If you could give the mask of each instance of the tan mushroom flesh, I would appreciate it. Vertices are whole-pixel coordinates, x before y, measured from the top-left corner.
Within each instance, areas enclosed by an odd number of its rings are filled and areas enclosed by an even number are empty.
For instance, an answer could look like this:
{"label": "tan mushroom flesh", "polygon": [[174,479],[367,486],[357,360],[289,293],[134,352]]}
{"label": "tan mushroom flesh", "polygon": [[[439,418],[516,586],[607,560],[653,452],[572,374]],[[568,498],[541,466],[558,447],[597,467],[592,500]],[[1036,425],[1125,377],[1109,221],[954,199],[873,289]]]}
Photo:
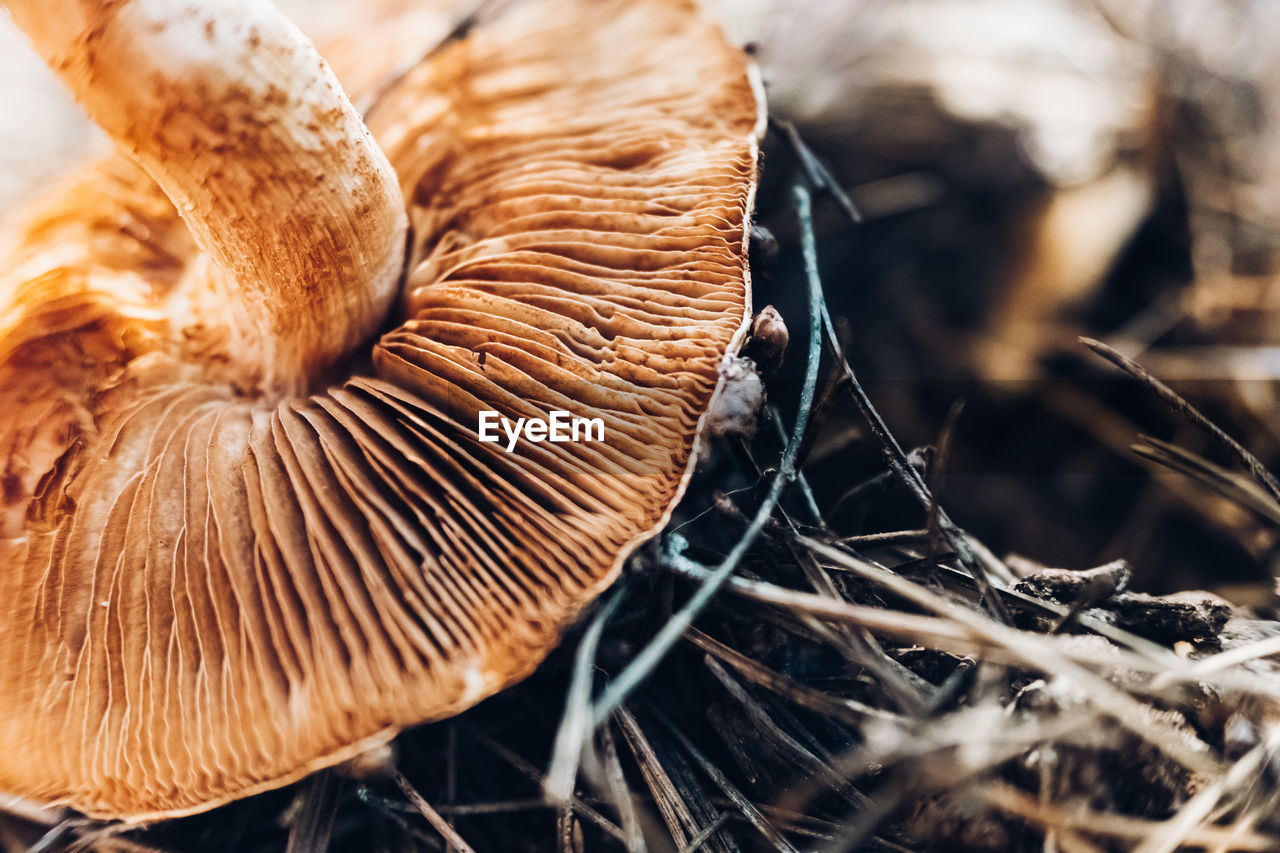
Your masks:
{"label": "tan mushroom flesh", "polygon": [[[125,153],[87,168],[37,206],[12,232],[16,247],[0,270],[0,698],[0,791],[108,817],[141,820],[191,813],[291,781],[389,740],[401,727],[454,714],[530,673],[579,611],[613,580],[629,552],[664,523],[687,478],[700,422],[718,385],[718,366],[742,339],[749,305],[744,241],[754,182],[759,104],[743,58],[683,0],[524,0],[409,69],[381,80],[365,117],[379,149],[316,50],[268,5],[249,2],[6,0],[10,13]],[[484,410],[506,418],[599,417],[604,440],[480,442],[477,425]],[[411,236],[401,278],[406,208]]]}

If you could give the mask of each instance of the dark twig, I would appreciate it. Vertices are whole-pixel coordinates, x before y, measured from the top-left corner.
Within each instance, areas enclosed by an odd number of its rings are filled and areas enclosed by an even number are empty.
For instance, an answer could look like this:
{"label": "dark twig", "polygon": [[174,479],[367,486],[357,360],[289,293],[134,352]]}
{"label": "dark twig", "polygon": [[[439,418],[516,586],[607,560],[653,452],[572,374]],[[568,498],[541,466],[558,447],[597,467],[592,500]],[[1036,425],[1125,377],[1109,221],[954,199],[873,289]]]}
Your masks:
{"label": "dark twig", "polygon": [[930,472],[929,488],[931,496],[931,503],[926,515],[926,528],[930,534],[927,539],[928,559],[934,559],[940,549],[937,534],[941,532],[940,523],[941,508],[940,499],[945,488],[946,470],[950,462],[951,449],[958,421],[963,409],[963,401],[957,401],[950,408],[944,420],[939,436],[935,461]]}
{"label": "dark twig", "polygon": [[[679,744],[664,732],[652,732],[652,747],[656,755],[670,775],[671,780],[694,819],[686,835],[687,839],[711,821],[730,804],[723,797],[719,802],[703,783],[702,777]],[[714,834],[705,847],[715,853],[743,853],[738,837],[726,830]],[[741,811],[734,808],[735,817]]]}
{"label": "dark twig", "polygon": [[785,853],[799,853],[793,845],[784,837],[777,830],[751,801],[738,790],[730,781],[692,742],[678,727],[659,712],[654,711],[654,715],[667,729],[671,736],[675,738],[703,772],[709,778],[746,818],[776,849]]}
{"label": "dark twig", "polygon": [[[469,734],[477,741],[540,787],[545,785],[545,779],[535,766],[495,739],[482,731],[468,727]],[[568,807],[578,816],[597,827],[619,841],[625,843],[625,836],[620,828],[578,797],[573,797],[568,802]]]}
{"label": "dark twig", "polygon": [[840,544],[851,547],[864,547],[916,542],[926,539],[931,534],[927,528],[915,529],[866,534],[844,537],[838,540]]}
{"label": "dark twig", "polygon": [[744,677],[799,706],[854,726],[862,725],[868,716],[883,716],[887,718],[892,714],[845,697],[838,697],[822,691],[816,690],[774,671],[692,628],[687,636],[689,641],[731,667]]}
{"label": "dark twig", "polygon": [[[653,801],[674,842],[679,845],[685,846],[699,825],[689,806],[681,796],[672,779],[636,720],[624,707],[614,713],[614,718],[653,797]],[[701,843],[705,844],[707,838],[703,838]],[[714,829],[707,837],[714,834]]]}
{"label": "dark twig", "polygon": [[1080,342],[1136,380],[1158,399],[1165,403],[1228,450],[1276,500],[1280,502],[1280,481],[1265,468],[1261,461],[1192,405],[1136,362],[1102,342],[1091,338],[1081,337]]}
{"label": "dark twig", "polygon": [[[919,472],[911,465],[910,460],[887,426],[862,386],[838,342],[838,336],[826,305],[823,301],[820,305],[821,318],[836,361],[841,367],[851,388],[855,403],[872,432],[881,444],[888,465],[913,495],[927,514],[935,507],[932,496]],[[969,544],[966,536],[950,519],[945,511],[937,506],[936,521],[938,528],[954,551],[961,563],[979,585],[986,606],[994,617],[1007,625],[1010,620],[999,598],[993,592],[990,581]],[[798,184],[793,189],[801,225],[801,237],[806,256],[806,270],[812,279],[817,277],[811,209],[808,189]],[[811,251],[815,256],[811,265],[808,257]]]}
{"label": "dark twig", "polygon": [[709,839],[732,817],[732,813],[726,811],[720,813],[714,820],[697,833],[688,844],[681,848],[680,853],[695,853],[703,848]]}
{"label": "dark twig", "polygon": [[391,768],[392,778],[412,805],[445,840],[449,846],[463,853],[474,853],[473,848],[463,839],[446,819],[428,803],[403,774],[397,768]]}
{"label": "dark twig", "polygon": [[704,658],[704,662],[713,675],[745,712],[771,753],[787,759],[793,763],[807,776],[821,781],[831,790],[856,807],[867,807],[868,799],[845,778],[834,772],[829,765],[781,727],[747,690],[708,654]]}
{"label": "dark twig", "polygon": [[[817,525],[825,527],[825,522],[809,483],[802,471],[796,470],[796,485],[804,499],[806,508]],[[785,441],[787,436],[786,429],[781,416],[776,407],[769,406],[768,411],[779,437]]]}
{"label": "dark twig", "polygon": [[[834,516],[848,502],[861,500],[879,493],[898,476],[891,470],[881,472],[862,482],[856,484],[838,498],[831,509],[830,515]],[[925,451],[918,448],[912,450],[908,455],[909,465],[920,470],[926,466]]]}
{"label": "dark twig", "polygon": [[[833,322],[824,300],[819,299],[821,318],[835,359],[851,388],[856,405],[883,449],[889,467],[902,481],[927,513],[934,507],[933,499],[919,472],[911,466],[909,458],[890,431],[863,388],[845,355]],[[936,513],[937,527],[957,555],[964,568],[972,574],[982,592],[985,605],[994,617],[1007,625],[1009,618],[999,599],[993,592],[991,583],[965,535],[939,506]],[[792,126],[781,126],[810,183],[831,193],[838,201],[842,198],[848,202],[850,220],[855,226],[861,221],[847,196],[805,144]],[[800,226],[801,245],[811,289],[818,275],[810,196],[809,190],[800,182],[792,187]]]}
{"label": "dark twig", "polygon": [[796,155],[802,171],[810,184],[823,190],[830,196],[850,224],[855,227],[861,225],[865,218],[825,165],[809,148],[793,124],[779,121],[774,123],[776,128],[780,129],[787,139],[790,147]]}
{"label": "dark twig", "polygon": [[1182,447],[1145,435],[1139,435],[1140,441],[1130,447],[1133,452],[1144,458],[1190,477],[1227,499],[1250,511],[1273,525],[1280,527],[1280,504],[1254,479],[1247,475],[1225,469]]}
{"label": "dark twig", "polygon": [[[436,806],[436,811],[445,816],[464,816],[506,814],[522,811],[535,811],[551,809],[556,807],[542,798],[531,798],[527,799],[457,804]],[[417,813],[417,809],[411,805],[379,798],[366,788],[362,787],[357,790],[357,794],[361,800],[375,805],[381,810]]]}

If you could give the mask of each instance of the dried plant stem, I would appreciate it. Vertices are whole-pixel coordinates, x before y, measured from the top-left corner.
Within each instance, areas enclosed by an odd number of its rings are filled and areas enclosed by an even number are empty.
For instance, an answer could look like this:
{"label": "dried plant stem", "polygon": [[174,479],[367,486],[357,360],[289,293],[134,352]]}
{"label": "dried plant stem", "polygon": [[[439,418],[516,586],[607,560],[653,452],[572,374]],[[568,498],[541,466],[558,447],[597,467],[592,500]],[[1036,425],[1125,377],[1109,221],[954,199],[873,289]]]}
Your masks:
{"label": "dried plant stem", "polygon": [[[821,321],[834,356],[851,389],[855,404],[874,435],[880,443],[888,466],[907,488],[956,554],[964,567],[973,577],[982,592],[985,605],[996,619],[1007,624],[1010,618],[996,595],[979,559],[969,545],[967,537],[951,520],[948,515],[935,501],[923,478],[885,423],[866,392],[845,355],[825,300],[820,300]],[[818,274],[809,189],[797,183],[793,188],[800,225],[801,244],[811,288]],[[792,141],[802,159],[816,160],[796,136]]]}
{"label": "dried plant stem", "polygon": [[638,766],[646,784],[653,796],[654,803],[669,832],[674,843],[683,847],[693,843],[689,837],[700,838],[699,844],[703,844],[717,831],[713,829],[704,836],[705,827],[695,833],[698,823],[688,805],[680,795],[666,769],[633,715],[624,708],[620,708],[614,713],[614,718]]}
{"label": "dried plant stem", "polygon": [[730,781],[692,742],[679,728],[663,716],[654,712],[656,716],[699,767],[725,795],[743,815],[775,848],[783,853],[800,853],[797,849],[787,841],[751,801],[740,792]]}
{"label": "dried plant stem", "polygon": [[[530,780],[541,787],[545,785],[545,777],[529,762],[484,732],[468,727],[468,731],[473,738]],[[573,797],[567,802],[567,807],[584,820],[594,825],[618,841],[625,844],[626,838],[622,830],[592,807],[577,797]]]}
{"label": "dried plant stem", "polygon": [[714,820],[697,833],[691,841],[681,849],[679,853],[695,853],[703,848],[709,839],[726,824],[733,814],[726,811],[720,813]]}
{"label": "dried plant stem", "polygon": [[1167,404],[1215,441],[1227,448],[1250,473],[1276,500],[1280,502],[1280,481],[1265,468],[1261,461],[1192,405],[1136,362],[1102,342],[1091,338],[1083,337],[1079,340],[1087,347],[1139,382],[1158,399]]}
{"label": "dried plant stem", "polygon": [[[1128,816],[1085,809],[1070,809],[1038,802],[1035,798],[1005,783],[994,782],[983,785],[974,792],[999,809],[1047,829],[1068,830],[1073,832],[1138,842],[1148,838],[1161,827],[1162,823]],[[1235,828],[1201,825],[1181,836],[1181,844],[1215,850],[1226,849],[1237,851],[1271,851],[1277,849],[1280,839],[1248,830],[1240,831]]]}
{"label": "dried plant stem", "polygon": [[449,822],[434,808],[429,804],[403,774],[398,769],[392,768],[391,773],[393,779],[409,801],[416,809],[446,841],[448,845],[462,853],[475,853],[474,849],[460,836]]}
{"label": "dried plant stem", "polygon": [[1198,740],[1193,748],[1167,726],[1150,718],[1143,703],[1069,658],[1051,639],[1027,632],[1013,629],[958,606],[945,598],[889,571],[813,539],[800,536],[800,541],[822,559],[838,563],[918,606],[950,619],[984,640],[1018,658],[1021,666],[1048,674],[1069,676],[1089,691],[1091,702],[1100,710],[1114,717],[1122,726],[1160,750],[1177,763],[1192,771],[1214,775],[1222,770],[1207,746]]}

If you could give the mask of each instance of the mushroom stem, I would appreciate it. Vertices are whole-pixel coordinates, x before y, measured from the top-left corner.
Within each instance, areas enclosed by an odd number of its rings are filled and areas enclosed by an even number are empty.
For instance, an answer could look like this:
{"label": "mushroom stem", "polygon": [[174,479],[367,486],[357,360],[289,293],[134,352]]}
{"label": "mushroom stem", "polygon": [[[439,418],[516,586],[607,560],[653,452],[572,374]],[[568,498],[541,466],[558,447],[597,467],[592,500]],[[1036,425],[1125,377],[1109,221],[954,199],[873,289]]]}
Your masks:
{"label": "mushroom stem", "polygon": [[210,262],[207,279],[187,283],[175,331],[211,363],[230,361],[238,385],[276,394],[299,392],[378,330],[395,298],[403,260],[407,220],[394,171],[312,43],[273,4],[248,0],[122,0],[0,0],[93,119],[132,154],[170,197]]}

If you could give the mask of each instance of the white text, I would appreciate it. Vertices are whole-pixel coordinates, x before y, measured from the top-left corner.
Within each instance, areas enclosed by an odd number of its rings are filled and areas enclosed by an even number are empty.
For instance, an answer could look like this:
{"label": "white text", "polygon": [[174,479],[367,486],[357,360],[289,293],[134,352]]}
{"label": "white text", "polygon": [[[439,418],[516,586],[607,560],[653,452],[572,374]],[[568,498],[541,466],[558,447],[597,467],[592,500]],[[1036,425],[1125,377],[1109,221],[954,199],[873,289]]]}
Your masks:
{"label": "white text", "polygon": [[505,434],[507,452],[513,451],[519,439],[523,438],[535,443],[546,441],[555,443],[604,440],[604,422],[602,418],[590,418],[576,417],[564,410],[552,410],[546,418],[519,418],[514,421],[502,416],[497,411],[480,411],[477,433],[481,442],[499,443]]}

